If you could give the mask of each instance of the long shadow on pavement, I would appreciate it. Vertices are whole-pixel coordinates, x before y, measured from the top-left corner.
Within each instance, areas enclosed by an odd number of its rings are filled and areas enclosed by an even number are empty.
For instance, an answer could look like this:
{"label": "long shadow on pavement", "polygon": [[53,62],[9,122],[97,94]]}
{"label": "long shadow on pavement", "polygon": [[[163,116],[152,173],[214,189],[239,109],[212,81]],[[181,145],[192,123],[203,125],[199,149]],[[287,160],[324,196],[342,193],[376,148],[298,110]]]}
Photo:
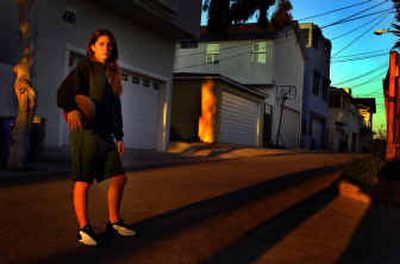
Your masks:
{"label": "long shadow on pavement", "polygon": [[260,257],[288,234],[295,229],[306,220],[321,210],[335,198],[338,196],[338,191],[337,187],[338,181],[335,182],[320,192],[307,199],[306,200],[287,209],[283,212],[261,224],[257,227],[249,231],[236,241],[226,247],[209,258],[203,261],[203,263],[251,263]]}
{"label": "long shadow on pavement", "polygon": [[377,202],[373,202],[367,211],[363,219],[358,226],[346,251],[343,253],[338,262],[341,263],[373,263],[379,264],[383,263],[388,264],[393,263],[400,263],[400,209],[386,206]]}
{"label": "long shadow on pavement", "polygon": [[[64,252],[60,252],[39,260],[32,260],[32,263],[82,263],[87,261],[89,263],[109,263],[116,260],[120,260],[127,256],[131,255],[155,241],[160,240],[172,234],[186,229],[207,219],[216,215],[236,210],[240,207],[294,185],[321,175],[337,171],[345,166],[343,165],[313,169],[305,172],[289,174],[272,179],[265,182],[230,193],[206,200],[200,201],[136,223],[133,227],[137,230],[139,235],[137,237],[120,239],[111,239],[101,250],[78,247],[74,250]],[[311,214],[307,209],[305,216]]]}

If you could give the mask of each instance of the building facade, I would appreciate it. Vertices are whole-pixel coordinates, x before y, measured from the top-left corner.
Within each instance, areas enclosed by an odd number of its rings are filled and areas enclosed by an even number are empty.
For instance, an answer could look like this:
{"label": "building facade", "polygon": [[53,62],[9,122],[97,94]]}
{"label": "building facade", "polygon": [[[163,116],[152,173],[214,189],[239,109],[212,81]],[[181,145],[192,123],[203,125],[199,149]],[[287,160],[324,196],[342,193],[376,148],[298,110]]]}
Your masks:
{"label": "building facade", "polygon": [[290,148],[300,147],[301,116],[303,91],[304,67],[306,57],[304,46],[301,40],[300,32],[297,23],[277,33],[267,31],[259,28],[254,24],[247,24],[230,29],[227,38],[223,40],[214,37],[208,34],[206,28],[202,28],[201,36],[198,41],[183,41],[177,45],[177,50],[174,69],[175,73],[219,74],[235,81],[249,88],[265,94],[264,138],[267,144],[272,144]]}
{"label": "building facade", "polygon": [[342,88],[331,88],[330,93],[330,98],[328,122],[327,128],[328,130],[328,145],[330,150],[337,152],[357,152],[361,151],[360,138],[360,128],[362,121],[357,108],[352,97],[350,89]]}
{"label": "building facade", "polygon": [[369,152],[372,150],[373,138],[374,133],[372,129],[373,127],[373,116],[376,112],[376,105],[375,98],[354,98],[353,101],[357,108],[358,112],[362,119],[360,131],[360,146],[362,152]]}
{"label": "building facade", "polygon": [[310,23],[302,23],[300,26],[303,39],[305,43],[307,55],[307,61],[305,66],[304,75],[303,103],[302,106],[302,124],[301,143],[302,147],[310,149],[324,149],[327,145],[327,135],[326,130],[329,111],[330,70],[331,42],[323,36],[322,32],[317,25]]}
{"label": "building facade", "polygon": [[[36,1],[30,11],[30,20],[33,31],[34,55],[33,84],[38,93],[38,103],[37,114],[47,119],[45,144],[52,146],[59,146],[67,144],[68,132],[60,110],[56,106],[57,87],[80,59],[85,56],[85,49],[91,33],[98,28],[107,28],[113,32],[117,40],[119,52],[119,61],[123,74],[123,85],[122,106],[126,145],[130,148],[165,150],[168,143],[173,67],[176,40],[183,38],[197,38],[199,34],[201,7],[201,1],[169,0],[144,1],[140,0],[130,1],[126,0],[118,1],[105,0],[97,1],[73,1],[58,0],[54,1]],[[0,11],[0,25],[5,25],[4,32],[9,35],[8,42],[1,41],[0,48],[8,53],[1,53],[0,61],[11,65],[16,63],[21,56],[21,39],[14,33],[18,31],[18,10],[14,1],[2,1]]]}
{"label": "building facade", "polygon": [[212,143],[216,142],[223,143],[230,143],[251,146],[262,147],[263,143],[264,101],[266,96],[226,77],[216,74],[195,74],[188,73],[184,74],[175,74],[174,81],[174,88],[172,100],[171,121],[171,140],[197,141],[201,140],[205,142]]}

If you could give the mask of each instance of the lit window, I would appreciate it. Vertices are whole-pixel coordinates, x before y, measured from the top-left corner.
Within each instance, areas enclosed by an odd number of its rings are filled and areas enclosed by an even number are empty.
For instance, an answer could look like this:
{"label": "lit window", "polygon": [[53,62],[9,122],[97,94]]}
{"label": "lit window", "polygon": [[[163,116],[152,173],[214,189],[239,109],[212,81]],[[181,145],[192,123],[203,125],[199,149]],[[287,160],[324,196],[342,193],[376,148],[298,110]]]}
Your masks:
{"label": "lit window", "polygon": [[207,45],[206,54],[206,65],[214,65],[219,64],[219,53],[220,49],[219,44],[209,44]]}
{"label": "lit window", "polygon": [[252,44],[251,57],[251,62],[255,64],[266,64],[267,56],[267,42],[257,42]]}
{"label": "lit window", "polygon": [[309,35],[310,35],[310,29],[306,28],[302,28],[304,29],[301,29],[301,34],[302,40],[303,40],[305,45],[307,48],[311,47],[311,43]]}

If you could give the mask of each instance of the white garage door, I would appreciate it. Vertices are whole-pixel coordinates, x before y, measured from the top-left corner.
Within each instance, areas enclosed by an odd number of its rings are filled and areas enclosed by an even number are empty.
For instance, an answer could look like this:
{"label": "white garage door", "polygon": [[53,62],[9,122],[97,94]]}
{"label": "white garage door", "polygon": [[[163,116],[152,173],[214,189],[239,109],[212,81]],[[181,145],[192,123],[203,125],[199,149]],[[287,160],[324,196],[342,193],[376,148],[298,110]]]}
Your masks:
{"label": "white garage door", "polygon": [[[145,149],[157,149],[157,130],[159,122],[158,115],[160,111],[159,96],[159,89],[161,84],[155,80],[142,76],[132,74],[124,73],[122,75],[123,93],[121,97],[124,132],[124,140],[126,148]],[[61,126],[61,145],[69,145],[69,133],[66,123],[62,119]],[[72,52],[71,53],[69,59],[69,70],[70,72],[83,57],[82,55]]]}
{"label": "white garage door", "polygon": [[156,82],[144,77],[142,78],[132,75],[123,75],[123,93],[121,97],[124,131],[125,134],[124,139],[126,148],[145,149],[156,149],[157,143],[158,114],[160,112],[159,95],[159,90]]}
{"label": "white garage door", "polygon": [[256,146],[258,142],[257,137],[258,125],[260,114],[260,104],[239,96],[226,92],[222,92],[222,100],[220,108],[220,130],[219,141],[223,143],[231,143],[247,145]]}
{"label": "white garage door", "polygon": [[300,123],[300,117],[299,113],[293,110],[288,108],[284,108],[282,119],[281,136],[281,141],[280,141],[283,146],[287,148],[295,148],[299,146]]}

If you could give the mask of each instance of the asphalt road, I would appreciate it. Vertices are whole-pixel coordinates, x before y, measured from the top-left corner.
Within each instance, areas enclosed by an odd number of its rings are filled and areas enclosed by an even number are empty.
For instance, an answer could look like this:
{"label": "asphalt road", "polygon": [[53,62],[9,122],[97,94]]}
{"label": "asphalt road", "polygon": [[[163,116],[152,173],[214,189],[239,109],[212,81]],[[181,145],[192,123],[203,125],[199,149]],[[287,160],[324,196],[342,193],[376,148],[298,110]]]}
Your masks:
{"label": "asphalt road", "polygon": [[[192,212],[197,208],[189,208],[193,203],[215,197],[261,183],[284,175],[327,166],[342,164],[357,157],[349,154],[302,154],[298,155],[259,157],[171,167],[129,172],[129,180],[125,190],[122,213],[125,220],[137,227],[139,233],[138,237],[125,239],[110,238],[105,246],[98,248],[76,247],[76,223],[71,202],[71,182],[67,180],[48,181],[0,188],[0,203],[2,211],[0,215],[0,263],[55,263],[88,260],[92,262],[117,263],[198,263],[216,250],[219,242],[212,239],[214,246],[201,248],[208,243],[212,234],[218,231],[218,225],[222,224],[225,228],[224,237],[228,238],[230,233],[236,233],[235,229],[229,228],[229,222],[215,222],[194,232],[190,239],[179,239],[190,233],[195,226],[210,220],[213,216],[208,215],[201,217]],[[89,214],[95,229],[99,233],[103,232],[107,218],[106,197],[107,183],[93,185],[90,191]],[[275,203],[269,202],[277,208],[281,207],[278,202],[286,201],[301,194],[307,193],[309,189],[294,189],[278,199]],[[245,226],[253,220],[252,216],[241,216],[242,222],[235,222],[236,226]],[[178,208],[181,215],[178,217],[162,215]],[[330,180],[321,180],[321,184],[329,184]],[[263,210],[268,211],[263,202]],[[220,220],[230,218],[223,216]],[[211,226],[216,230],[210,230]],[[228,239],[223,243],[229,243]],[[189,245],[187,241],[193,241]]]}

